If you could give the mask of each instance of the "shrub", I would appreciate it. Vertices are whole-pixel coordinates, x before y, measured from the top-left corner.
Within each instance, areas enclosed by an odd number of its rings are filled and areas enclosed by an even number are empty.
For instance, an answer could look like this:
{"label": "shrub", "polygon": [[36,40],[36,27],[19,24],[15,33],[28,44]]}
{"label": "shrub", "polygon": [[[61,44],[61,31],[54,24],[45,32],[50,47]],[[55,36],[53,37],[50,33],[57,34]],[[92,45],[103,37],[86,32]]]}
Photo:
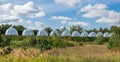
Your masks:
{"label": "shrub", "polygon": [[46,39],[39,39],[37,42],[39,43],[35,46],[39,48],[40,48],[41,51],[47,50],[51,49],[51,44],[52,46],[51,42],[53,41]]}
{"label": "shrub", "polygon": [[64,40],[60,37],[54,37],[56,36],[52,37],[52,47],[66,47],[66,42],[64,42]]}
{"label": "shrub", "polygon": [[110,39],[108,44],[108,48],[112,50],[120,50],[120,35],[116,34],[114,34]]}
{"label": "shrub", "polygon": [[0,35],[0,47],[10,46],[11,38],[12,37],[4,37]]}
{"label": "shrub", "polygon": [[72,41],[74,41],[81,42],[81,38],[79,37],[72,37]]}
{"label": "shrub", "polygon": [[101,37],[97,37],[95,41],[96,43],[100,45],[103,44],[104,44],[105,40],[103,36],[99,36]]}
{"label": "shrub", "polygon": [[108,44],[108,48],[112,50],[120,51],[120,27],[115,27],[113,31],[114,35],[113,33],[112,38],[111,36]]}

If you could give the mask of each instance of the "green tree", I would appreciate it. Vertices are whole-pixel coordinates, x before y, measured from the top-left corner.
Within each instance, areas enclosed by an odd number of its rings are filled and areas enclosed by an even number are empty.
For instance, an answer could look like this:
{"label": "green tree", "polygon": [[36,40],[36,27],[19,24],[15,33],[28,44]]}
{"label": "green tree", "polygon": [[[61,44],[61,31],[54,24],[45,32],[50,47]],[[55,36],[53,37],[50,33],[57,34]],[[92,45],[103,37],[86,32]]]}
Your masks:
{"label": "green tree", "polygon": [[2,24],[1,26],[0,24],[0,36],[1,34],[4,35],[5,33],[5,32],[11,25],[6,24]]}
{"label": "green tree", "polygon": [[47,32],[49,36],[52,30],[52,28],[50,27],[46,27],[45,29]]}
{"label": "green tree", "polygon": [[38,30],[33,30],[35,36],[36,35],[37,35]]}
{"label": "green tree", "polygon": [[99,32],[103,32],[102,26],[99,30]]}
{"label": "green tree", "polygon": [[19,35],[22,35],[22,33],[24,30],[26,28],[21,25],[17,25],[19,26],[13,26],[18,32]]}
{"label": "green tree", "polygon": [[70,27],[70,33],[72,33],[74,31],[79,31],[77,32],[81,33],[83,29],[82,28],[80,25],[75,25],[77,26],[74,25]]}
{"label": "green tree", "polygon": [[108,44],[108,48],[113,50],[120,51],[120,27],[113,26],[112,28],[111,26],[111,31],[114,33],[110,39]]}
{"label": "green tree", "polygon": [[111,32],[110,31],[108,28],[104,28],[103,33],[107,32]]}

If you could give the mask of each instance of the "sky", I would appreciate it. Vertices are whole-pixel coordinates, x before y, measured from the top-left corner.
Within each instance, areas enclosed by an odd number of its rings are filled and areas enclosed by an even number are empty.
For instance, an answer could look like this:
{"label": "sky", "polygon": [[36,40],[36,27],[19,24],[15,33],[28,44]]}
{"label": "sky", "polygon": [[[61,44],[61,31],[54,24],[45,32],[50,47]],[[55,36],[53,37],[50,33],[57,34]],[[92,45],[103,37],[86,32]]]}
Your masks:
{"label": "sky", "polygon": [[7,24],[18,25],[22,25],[29,29],[40,29],[42,27],[50,27],[54,29],[59,29],[63,27],[64,25],[68,30],[70,26],[75,25],[80,25],[85,29],[92,29],[94,28],[99,29],[101,27],[105,28],[109,28],[113,25],[115,25],[120,26],[120,0],[0,0],[0,24]]}

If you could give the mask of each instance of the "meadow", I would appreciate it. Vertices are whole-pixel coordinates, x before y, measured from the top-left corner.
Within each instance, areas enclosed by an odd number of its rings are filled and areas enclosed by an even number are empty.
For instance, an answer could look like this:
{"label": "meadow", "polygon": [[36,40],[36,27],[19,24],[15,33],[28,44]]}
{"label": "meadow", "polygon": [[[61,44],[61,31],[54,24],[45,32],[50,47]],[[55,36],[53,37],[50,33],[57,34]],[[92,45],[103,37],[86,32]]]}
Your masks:
{"label": "meadow", "polygon": [[[32,36],[34,37],[13,36],[2,36],[1,40],[5,41],[3,42],[1,42],[0,45],[2,44],[2,46],[5,46],[0,48],[0,62],[120,62],[120,52],[118,51],[113,51],[108,48],[108,44],[109,38],[104,38],[104,42],[102,43],[97,42],[94,38],[85,38],[73,37],[75,38],[69,37],[36,37]],[[9,42],[5,42],[8,41],[9,39]],[[88,42],[89,41],[91,42]]]}
{"label": "meadow", "polygon": [[67,48],[53,48],[53,49],[42,52],[38,49],[32,48],[26,50],[19,48],[12,50],[12,52],[10,54],[6,55],[1,55],[0,58],[0,62],[120,62],[120,52],[114,52],[113,50],[113,52],[109,50],[106,46],[107,45],[89,45],[87,44],[83,46],[65,47]]}

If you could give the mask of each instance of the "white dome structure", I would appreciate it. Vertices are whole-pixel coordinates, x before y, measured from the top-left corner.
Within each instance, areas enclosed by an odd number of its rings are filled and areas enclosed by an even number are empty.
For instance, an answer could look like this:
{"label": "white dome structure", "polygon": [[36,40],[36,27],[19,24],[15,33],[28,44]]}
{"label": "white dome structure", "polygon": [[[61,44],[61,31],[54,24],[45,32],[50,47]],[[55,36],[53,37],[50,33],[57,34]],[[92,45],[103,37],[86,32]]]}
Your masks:
{"label": "white dome structure", "polygon": [[30,36],[34,35],[33,31],[29,29],[25,29],[22,33],[22,36]]}
{"label": "white dome structure", "polygon": [[72,37],[79,37],[80,35],[81,34],[77,31],[73,31],[72,33]]}
{"label": "white dome structure", "polygon": [[50,36],[59,36],[59,34],[57,30],[53,30],[50,34]]}
{"label": "white dome structure", "polygon": [[109,36],[110,37],[115,33],[110,33]]}
{"label": "white dome structure", "polygon": [[109,37],[109,33],[107,32],[105,32],[103,36],[105,37]]}
{"label": "white dome structure", "polygon": [[102,32],[98,32],[96,36],[97,37],[103,36],[103,33]]}
{"label": "white dome structure", "polygon": [[11,27],[6,30],[5,35],[18,35],[18,33],[16,29],[11,26]]}
{"label": "white dome structure", "polygon": [[88,33],[85,31],[83,31],[80,36],[83,37],[88,37]]}
{"label": "white dome structure", "polygon": [[62,32],[61,36],[70,36],[70,34],[69,30],[66,30]]}
{"label": "white dome structure", "polygon": [[89,37],[96,37],[96,33],[94,32],[90,32],[89,35]]}
{"label": "white dome structure", "polygon": [[42,29],[37,32],[37,36],[48,36],[48,33],[43,29]]}

